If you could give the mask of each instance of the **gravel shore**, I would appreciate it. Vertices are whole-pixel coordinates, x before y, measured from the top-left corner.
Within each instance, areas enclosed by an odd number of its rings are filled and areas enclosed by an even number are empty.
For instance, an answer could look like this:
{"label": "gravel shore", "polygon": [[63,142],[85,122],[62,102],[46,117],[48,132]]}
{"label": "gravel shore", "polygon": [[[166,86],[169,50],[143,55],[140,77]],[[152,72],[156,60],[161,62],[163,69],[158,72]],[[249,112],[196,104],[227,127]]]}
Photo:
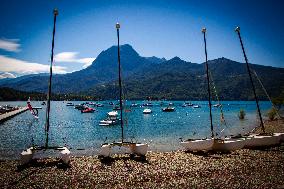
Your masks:
{"label": "gravel shore", "polygon": [[[274,188],[284,188],[284,143],[279,147],[275,147],[267,149],[255,150],[242,149],[228,154],[212,153],[190,153],[182,151],[168,152],[159,153],[149,152],[145,161],[138,157],[130,158],[129,155],[116,155],[107,160],[101,160],[97,156],[87,157],[72,157],[70,167],[63,166],[57,158],[37,159],[27,167],[19,167],[19,161],[0,161],[0,188],[175,188]],[[281,120],[280,128],[283,128],[283,120]],[[275,122],[268,123],[274,126]],[[274,127],[279,130],[279,125]]]}

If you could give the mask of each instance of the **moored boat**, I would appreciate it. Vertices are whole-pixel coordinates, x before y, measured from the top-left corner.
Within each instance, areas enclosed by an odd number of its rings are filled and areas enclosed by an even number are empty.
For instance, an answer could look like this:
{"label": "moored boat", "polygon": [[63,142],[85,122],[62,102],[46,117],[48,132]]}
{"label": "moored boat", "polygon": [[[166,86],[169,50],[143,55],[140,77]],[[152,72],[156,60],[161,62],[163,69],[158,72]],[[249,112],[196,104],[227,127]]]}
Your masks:
{"label": "moored boat", "polygon": [[191,107],[196,108],[201,108],[201,106],[199,105],[194,105]]}
{"label": "moored boat", "polygon": [[143,112],[143,114],[151,114],[152,112],[152,110],[147,108],[148,109],[144,109]]}
{"label": "moored boat", "polygon": [[66,106],[73,106],[75,105],[71,102],[66,103]]}
{"label": "moored boat", "polygon": [[95,109],[88,107],[84,108],[86,109],[81,110],[81,113],[91,113],[95,112]]}
{"label": "moored boat", "polygon": [[174,112],[175,110],[175,108],[170,106],[167,107],[162,109],[163,112]]}
{"label": "moored boat", "polygon": [[102,119],[99,123],[100,126],[109,126],[116,125],[120,123],[120,120],[118,116],[118,112],[116,111],[112,111],[107,113],[107,118],[103,120]]}

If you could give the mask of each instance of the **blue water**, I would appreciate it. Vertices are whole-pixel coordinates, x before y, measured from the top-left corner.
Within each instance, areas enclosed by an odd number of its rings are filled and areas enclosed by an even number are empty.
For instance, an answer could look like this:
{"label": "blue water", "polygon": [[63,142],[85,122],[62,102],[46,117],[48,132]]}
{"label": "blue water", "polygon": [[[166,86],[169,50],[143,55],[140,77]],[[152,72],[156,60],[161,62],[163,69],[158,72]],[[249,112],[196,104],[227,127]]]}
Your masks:
{"label": "blue water", "polygon": [[[202,108],[195,109],[191,107],[181,107],[184,101],[171,101],[176,108],[176,112],[162,112],[161,108],[166,106],[167,102],[163,102],[165,106],[161,106],[159,101],[154,101],[152,109],[153,113],[148,115],[142,114],[144,107],[128,107],[131,111],[124,114],[126,121],[124,136],[126,141],[143,142],[147,142],[150,146],[150,150],[155,151],[167,151],[181,149],[179,143],[180,139],[210,137],[211,133],[210,130],[209,109],[206,101],[192,101],[192,103],[200,105]],[[99,126],[99,121],[106,117],[106,113],[112,110],[112,106],[106,101],[99,102],[105,106],[95,108],[97,112],[84,114],[70,106],[66,106],[66,102],[61,101],[51,102],[50,129],[50,145],[67,145],[71,150],[74,155],[97,155],[100,145],[104,142],[120,141],[121,137],[121,130],[120,125],[107,127]],[[44,108],[39,111],[39,119],[35,119],[29,111],[24,112],[5,122],[0,124],[0,159],[14,159],[18,158],[20,152],[33,144],[40,145],[44,145],[45,141],[44,127],[45,123],[45,106],[40,105],[41,102],[31,102],[33,107],[40,106]],[[256,111],[256,104],[252,101],[224,101],[223,107],[226,123],[226,125],[220,123],[220,108],[213,108],[213,119],[215,132],[222,136],[247,132],[254,128],[258,123]],[[266,113],[271,107],[270,102],[260,102],[262,112],[265,118]],[[247,119],[240,121],[237,115],[240,109],[245,109]],[[0,102],[0,105],[8,104],[13,105],[26,106],[26,102]],[[142,104],[142,101],[136,101],[137,104]],[[82,103],[77,101],[72,103],[77,104]],[[131,105],[130,101],[125,104]]]}

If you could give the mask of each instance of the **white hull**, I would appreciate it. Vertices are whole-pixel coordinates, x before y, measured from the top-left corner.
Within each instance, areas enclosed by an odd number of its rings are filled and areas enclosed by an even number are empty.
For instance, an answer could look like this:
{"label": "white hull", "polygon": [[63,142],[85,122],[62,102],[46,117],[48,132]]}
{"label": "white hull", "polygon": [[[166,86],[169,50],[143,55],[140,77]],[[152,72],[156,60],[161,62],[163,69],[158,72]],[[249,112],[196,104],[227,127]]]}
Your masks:
{"label": "white hull", "polygon": [[152,112],[152,110],[150,109],[145,109],[143,112],[143,114],[151,114]]}
{"label": "white hull", "polygon": [[20,159],[21,165],[23,165],[27,164],[32,160],[33,156],[33,151],[32,149],[34,148],[30,147],[32,148],[28,148],[28,149],[23,151],[22,153],[21,151]]}
{"label": "white hull", "polygon": [[111,145],[107,144],[103,145],[101,147],[100,155],[104,157],[110,157],[111,153]]}
{"label": "white hull", "polygon": [[[128,147],[130,151],[131,154],[133,154],[141,156],[145,156],[147,154],[148,148],[148,144],[126,144],[122,146],[127,147]],[[101,146],[101,148],[100,155],[104,157],[110,157],[112,153],[111,147],[116,145],[114,144],[105,144]]]}
{"label": "white hull", "polygon": [[280,138],[280,142],[284,142],[284,133],[274,133],[275,136],[279,136]]}
{"label": "white hull", "polygon": [[215,151],[232,151],[240,149],[244,147],[246,143],[245,144],[245,139],[233,139],[229,138],[229,139],[222,140],[222,139],[220,140],[216,140],[215,138],[214,142],[213,149]]}
{"label": "white hull", "polygon": [[70,153],[71,153],[66,147],[62,147],[60,150],[59,148],[60,152],[60,158],[64,163],[64,164],[68,165],[70,162]]}
{"label": "white hull", "polygon": [[261,135],[251,135],[246,138],[245,146],[246,148],[263,147],[276,145],[280,143],[280,140],[282,135],[263,136]]}
{"label": "white hull", "polygon": [[[24,150],[21,154],[20,161],[21,159],[21,164],[24,165],[29,163],[32,159],[35,152],[42,150],[47,150],[45,149],[38,149],[31,147],[26,150]],[[60,158],[63,162],[64,164],[69,165],[70,161],[70,154],[71,152],[65,147],[60,147],[53,150],[59,150],[60,152]]]}
{"label": "white hull", "polygon": [[181,142],[181,144],[186,150],[191,151],[207,151],[212,149],[214,143],[214,139],[207,139],[201,140],[203,139],[197,139],[199,140],[185,141]]}
{"label": "white hull", "polygon": [[147,154],[148,148],[148,144],[135,144],[134,150],[133,153],[140,156],[145,156]]}

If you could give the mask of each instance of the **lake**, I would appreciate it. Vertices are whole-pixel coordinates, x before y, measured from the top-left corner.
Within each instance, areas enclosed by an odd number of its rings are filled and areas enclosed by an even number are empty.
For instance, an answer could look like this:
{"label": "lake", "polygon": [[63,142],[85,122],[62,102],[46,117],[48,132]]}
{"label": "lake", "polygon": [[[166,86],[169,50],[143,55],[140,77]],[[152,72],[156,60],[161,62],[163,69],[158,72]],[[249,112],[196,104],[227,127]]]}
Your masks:
{"label": "lake", "polygon": [[[143,114],[144,107],[132,107],[128,106],[134,101],[127,101],[126,104],[129,112],[124,113],[125,123],[125,140],[137,142],[148,142],[151,151],[168,151],[182,149],[179,143],[180,139],[210,137],[211,133],[210,128],[209,109],[207,101],[190,101],[194,104],[198,104],[202,108],[182,107],[183,101],[171,101],[175,107],[175,112],[162,112],[161,108],[167,105],[170,101],[164,101],[161,107],[161,101],[152,101],[153,107],[149,107],[154,113],[147,115]],[[108,104],[111,101],[100,101],[105,107],[96,107],[95,113],[82,113],[71,106],[66,106],[66,102],[60,101],[51,101],[50,128],[50,145],[66,145],[71,149],[72,155],[96,155],[99,151],[100,145],[105,142],[121,141],[121,130],[120,125],[114,126],[99,126],[99,121],[106,118],[106,113],[112,110],[112,106]],[[0,124],[0,159],[18,159],[20,152],[33,144],[40,145],[44,145],[45,141],[45,133],[44,129],[45,121],[45,112],[46,106],[37,101],[30,102],[34,108],[40,106],[44,108],[39,111],[39,119],[35,119],[29,111],[24,112],[5,122]],[[220,122],[220,108],[212,108],[214,127],[214,132],[221,136],[233,135],[247,132],[253,129],[258,124],[256,105],[255,101],[222,101],[226,125]],[[266,118],[266,113],[271,107],[271,103],[263,100],[260,105],[263,116]],[[26,106],[26,101],[18,102],[0,102],[0,105],[9,104],[15,106]],[[239,120],[238,115],[239,109],[244,109],[246,113],[246,120]],[[78,101],[73,101],[75,105],[83,102]],[[143,104],[143,101],[135,101],[138,104]]]}

